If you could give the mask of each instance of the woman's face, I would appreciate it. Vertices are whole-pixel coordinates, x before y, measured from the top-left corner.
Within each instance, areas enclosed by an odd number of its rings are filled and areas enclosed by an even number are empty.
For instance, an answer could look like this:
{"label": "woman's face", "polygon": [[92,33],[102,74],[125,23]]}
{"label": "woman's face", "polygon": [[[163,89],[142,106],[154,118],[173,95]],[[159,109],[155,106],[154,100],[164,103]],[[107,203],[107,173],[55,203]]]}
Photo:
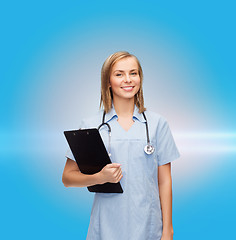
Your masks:
{"label": "woman's face", "polygon": [[138,70],[138,65],[135,58],[131,57],[127,57],[125,58],[120,60],[114,64],[111,70],[110,79],[110,85],[108,85],[112,88],[113,98],[123,98],[128,99],[133,98],[140,88],[140,78]]}

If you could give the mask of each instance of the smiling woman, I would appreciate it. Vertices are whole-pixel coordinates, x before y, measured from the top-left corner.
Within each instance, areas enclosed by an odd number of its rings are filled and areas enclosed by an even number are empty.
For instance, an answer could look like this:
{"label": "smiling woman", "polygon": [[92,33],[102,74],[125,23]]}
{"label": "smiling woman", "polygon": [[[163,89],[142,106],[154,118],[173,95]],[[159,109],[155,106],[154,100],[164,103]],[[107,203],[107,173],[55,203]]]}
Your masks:
{"label": "smiling woman", "polygon": [[[114,64],[111,70],[110,80],[109,82],[109,86],[112,90],[113,96],[113,101],[115,106],[117,101],[126,101],[126,99],[132,98],[138,92],[140,88],[140,77],[138,73],[138,65],[136,59],[133,57],[127,57],[125,58],[120,60]],[[129,117],[126,120],[126,116],[121,116],[123,115],[118,113],[119,116],[118,121],[121,126],[127,131],[128,131],[131,126],[132,126],[134,121]],[[125,112],[125,114],[130,114],[127,112]]]}
{"label": "smiling woman", "polygon": [[[120,182],[124,193],[106,193],[96,192],[94,198],[89,227],[87,236],[87,240],[116,240],[120,239],[129,240],[147,239],[154,240],[173,240],[172,213],[172,195],[171,162],[180,156],[174,141],[168,124],[164,117],[154,112],[147,110],[144,105],[142,85],[143,79],[143,74],[141,66],[137,58],[127,52],[117,52],[108,57],[103,65],[101,75],[101,97],[100,108],[103,104],[104,109],[99,111],[96,115],[81,121],[80,128],[96,128],[103,121],[100,133],[106,148],[110,150],[111,164],[107,164],[101,171],[91,175],[81,173],[70,150],[66,153],[67,160],[62,178],[63,183],[67,187],[84,187],[99,184]],[[107,147],[107,125],[112,129],[112,144]],[[151,146],[152,151],[145,151]]]}
{"label": "smiling woman", "polygon": [[[104,63],[102,67],[101,74],[101,92],[100,109],[103,104],[106,114],[111,108],[112,104],[115,100],[113,97],[114,91],[119,92],[117,89],[130,90],[123,87],[129,87],[131,86],[135,88],[134,91],[131,90],[134,99],[134,103],[139,109],[139,114],[147,109],[144,107],[143,92],[142,86],[143,82],[143,73],[141,65],[137,57],[127,52],[121,52],[117,52],[108,57]],[[123,98],[119,98],[120,101]],[[114,86],[115,89],[111,88]]]}
{"label": "smiling woman", "polygon": [[[114,64],[111,71],[111,75],[109,85],[112,88],[113,96],[115,99],[119,97],[122,98],[126,99],[127,98],[131,96],[129,95],[135,95],[138,91],[140,87],[140,77],[138,73],[138,65],[136,60],[132,57],[128,57],[123,59],[122,59]],[[129,92],[131,94],[125,94],[125,92]]]}

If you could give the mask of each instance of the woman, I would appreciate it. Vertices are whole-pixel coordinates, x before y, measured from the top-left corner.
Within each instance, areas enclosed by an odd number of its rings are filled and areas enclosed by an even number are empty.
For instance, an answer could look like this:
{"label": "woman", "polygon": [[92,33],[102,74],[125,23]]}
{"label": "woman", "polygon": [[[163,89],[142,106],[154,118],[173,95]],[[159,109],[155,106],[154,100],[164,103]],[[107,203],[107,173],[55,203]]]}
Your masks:
{"label": "woman", "polygon": [[[158,114],[148,110],[144,107],[143,92],[142,88],[143,76],[141,65],[135,56],[126,52],[116,52],[107,58],[103,65],[101,75],[101,94],[100,107],[104,105],[104,110],[100,109],[96,115],[82,121],[79,128],[92,128],[100,126],[105,111],[105,122],[109,123],[112,131],[111,144],[111,164],[107,164],[100,172],[92,175],[87,175],[80,172],[71,152],[68,149],[67,160],[62,178],[63,183],[67,187],[82,187],[109,182],[114,183],[120,182],[124,192],[122,193],[95,193],[88,232],[87,236],[87,240],[114,240],[118,239],[127,240],[173,240],[172,213],[172,193],[171,162],[180,156],[167,122],[163,117]],[[148,131],[151,145],[155,148],[153,154],[148,154],[143,150],[147,143],[147,137],[146,122],[148,125]],[[106,147],[108,146],[108,127],[104,126],[99,130]]]}

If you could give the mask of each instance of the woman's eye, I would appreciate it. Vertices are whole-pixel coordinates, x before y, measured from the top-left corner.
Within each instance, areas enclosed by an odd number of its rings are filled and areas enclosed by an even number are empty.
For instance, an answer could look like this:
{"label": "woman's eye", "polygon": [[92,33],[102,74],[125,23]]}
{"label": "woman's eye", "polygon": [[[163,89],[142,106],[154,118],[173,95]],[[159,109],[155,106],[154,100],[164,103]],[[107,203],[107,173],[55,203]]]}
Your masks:
{"label": "woman's eye", "polygon": [[137,74],[136,72],[134,72],[130,74],[134,75],[138,75]]}
{"label": "woman's eye", "polygon": [[121,76],[121,74],[116,74],[116,76]]}

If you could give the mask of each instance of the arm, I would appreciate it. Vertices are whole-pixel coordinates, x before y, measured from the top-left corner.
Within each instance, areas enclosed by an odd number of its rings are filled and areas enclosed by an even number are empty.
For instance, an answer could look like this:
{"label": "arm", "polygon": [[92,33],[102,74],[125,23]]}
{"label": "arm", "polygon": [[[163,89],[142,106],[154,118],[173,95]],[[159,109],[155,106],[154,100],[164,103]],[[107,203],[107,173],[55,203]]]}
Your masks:
{"label": "arm", "polygon": [[81,173],[76,162],[68,158],[63,172],[62,179],[62,181],[65,187],[86,187],[98,184],[102,184],[106,182],[110,182],[115,183],[119,182],[122,177],[122,173],[121,171],[120,164],[115,163],[109,164],[106,165],[100,172],[90,175]]}
{"label": "arm", "polygon": [[158,167],[158,179],[159,191],[161,207],[162,211],[163,223],[163,231],[161,240],[173,240],[173,235],[172,214],[172,188],[171,167],[171,163],[169,163]]}

